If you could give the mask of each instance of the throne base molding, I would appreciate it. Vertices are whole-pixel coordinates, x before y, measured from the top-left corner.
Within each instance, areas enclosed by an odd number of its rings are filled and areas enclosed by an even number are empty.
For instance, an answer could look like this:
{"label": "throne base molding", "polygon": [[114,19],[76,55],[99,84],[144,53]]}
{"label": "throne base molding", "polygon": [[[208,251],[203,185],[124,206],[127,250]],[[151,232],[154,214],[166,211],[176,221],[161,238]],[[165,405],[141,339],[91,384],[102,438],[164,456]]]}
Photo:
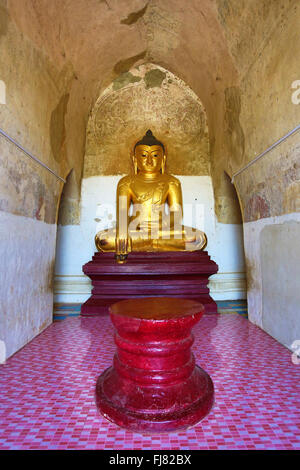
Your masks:
{"label": "throne base molding", "polygon": [[93,288],[91,297],[81,306],[81,315],[88,316],[107,315],[110,305],[118,301],[136,298],[155,297],[170,297],[190,299],[202,303],[205,308],[205,313],[217,313],[217,303],[210,297],[208,285],[209,277],[218,272],[218,265],[212,260],[206,251],[195,251],[193,252],[133,252],[129,254],[125,264],[118,264],[114,258],[114,253],[108,253],[96,252],[91,261],[82,266],[83,271],[91,280]]}

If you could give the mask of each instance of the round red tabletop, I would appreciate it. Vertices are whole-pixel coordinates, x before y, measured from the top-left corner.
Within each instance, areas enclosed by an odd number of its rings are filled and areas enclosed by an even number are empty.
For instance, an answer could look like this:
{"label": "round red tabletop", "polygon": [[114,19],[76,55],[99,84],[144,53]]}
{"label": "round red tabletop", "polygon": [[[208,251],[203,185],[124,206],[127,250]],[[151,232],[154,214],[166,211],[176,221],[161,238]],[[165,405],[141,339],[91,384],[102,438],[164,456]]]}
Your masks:
{"label": "round red tabletop", "polygon": [[204,313],[204,308],[201,303],[188,299],[169,297],[150,297],[148,298],[138,298],[120,301],[113,304],[110,308],[110,312],[115,315],[119,315],[147,320],[164,320]]}

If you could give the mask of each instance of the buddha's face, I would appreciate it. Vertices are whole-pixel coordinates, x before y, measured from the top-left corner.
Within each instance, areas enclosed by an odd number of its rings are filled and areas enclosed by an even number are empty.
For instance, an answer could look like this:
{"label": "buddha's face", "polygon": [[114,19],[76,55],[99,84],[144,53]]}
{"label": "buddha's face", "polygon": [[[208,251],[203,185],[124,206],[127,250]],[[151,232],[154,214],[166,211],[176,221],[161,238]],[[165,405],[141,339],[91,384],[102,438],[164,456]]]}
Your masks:
{"label": "buddha's face", "polygon": [[138,145],[135,150],[135,154],[134,157],[136,160],[138,170],[142,173],[147,174],[159,173],[161,169],[163,162],[165,158],[163,148],[158,145],[149,146],[145,145]]}

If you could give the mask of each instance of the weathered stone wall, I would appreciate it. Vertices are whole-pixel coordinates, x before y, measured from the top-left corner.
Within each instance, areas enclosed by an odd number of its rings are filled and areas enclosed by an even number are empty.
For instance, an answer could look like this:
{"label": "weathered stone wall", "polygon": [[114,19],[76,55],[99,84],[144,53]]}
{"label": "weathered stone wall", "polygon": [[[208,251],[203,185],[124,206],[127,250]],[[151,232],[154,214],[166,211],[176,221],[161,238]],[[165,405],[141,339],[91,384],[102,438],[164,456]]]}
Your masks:
{"label": "weathered stone wall", "polygon": [[[52,281],[55,252],[55,231],[56,203],[59,195],[60,185],[57,179],[32,161],[16,148],[1,137],[0,142],[0,199],[1,269],[0,282],[1,288],[0,339],[6,343],[7,356],[11,355],[52,322]],[[51,110],[55,108],[59,99],[59,90],[55,85],[58,80],[58,72],[52,64],[30,44],[15,27],[4,7],[1,5],[0,77],[6,84],[6,104],[0,104],[1,126],[4,130],[59,173],[59,166],[51,156],[50,120]]]}
{"label": "weathered stone wall", "polygon": [[[256,2],[251,14],[242,23],[244,27],[247,19],[252,24],[258,24],[261,36],[256,32],[248,48],[243,40],[233,48],[233,53],[239,62],[240,71],[239,124],[235,126],[235,132],[242,132],[245,137],[241,146],[237,137],[231,137],[230,143],[235,162],[232,158],[232,173],[238,170],[298,124],[300,119],[300,107],[292,102],[292,82],[299,77],[299,35],[297,31],[300,19],[300,9],[296,2],[276,2]],[[251,221],[264,217],[280,215],[294,211],[295,205],[290,199],[290,194],[293,199],[300,173],[299,139],[295,135],[268,154],[261,160],[236,178],[236,184],[241,198],[245,222]],[[260,14],[265,15],[264,32],[260,20]],[[253,43],[261,53],[255,53],[254,58],[250,59],[253,54]],[[259,37],[261,42],[257,44]]]}
{"label": "weathered stone wall", "polygon": [[[53,308],[53,274],[55,258],[57,209],[63,183],[52,174],[25,155],[12,144],[0,136],[0,242],[1,250],[0,291],[0,339],[6,342],[7,356],[12,354],[45,328],[52,322]],[[39,49],[17,28],[6,7],[6,2],[0,2],[0,79],[5,85],[6,92],[5,101],[0,106],[1,128],[59,175],[65,177],[70,167],[74,167],[75,184],[79,189],[85,138],[85,123],[84,118],[76,116],[81,96],[70,65],[59,69],[43,51]]]}
{"label": "weathered stone wall", "polygon": [[[299,40],[298,29],[300,14],[298,2],[291,0],[254,1],[217,0],[219,20],[223,27],[229,49],[233,57],[238,75],[237,85],[224,89],[224,97],[223,126],[225,130],[224,147],[224,157],[218,152],[213,152],[214,168],[218,173],[227,168],[230,176],[245,165],[299,123],[300,107],[292,103],[292,81],[299,79]],[[236,178],[235,183],[240,199],[245,222],[274,215],[279,215],[293,211],[297,205],[289,199],[294,198],[299,177],[299,151],[298,138],[294,136]]]}
{"label": "weathered stone wall", "polygon": [[[300,12],[299,3],[294,1],[256,1],[250,2],[234,1],[218,2],[219,12],[230,50],[234,58],[239,74],[239,86],[225,91],[226,110],[224,114],[224,122],[227,127],[227,139],[226,143],[229,154],[230,176],[243,167],[277,140],[290,131],[300,122],[300,105],[292,103],[292,83],[299,78],[299,62],[300,38],[298,33],[300,21]],[[244,234],[247,269],[249,318],[286,345],[290,345],[293,336],[299,334],[295,324],[295,305],[294,299],[298,298],[298,290],[294,275],[300,262],[298,251],[294,245],[297,237],[287,234],[297,229],[292,220],[298,220],[300,205],[300,155],[299,134],[295,134],[263,157],[263,158],[235,178],[235,184],[238,193],[244,220]],[[272,254],[275,263],[267,262]],[[222,160],[217,163],[215,158],[214,163],[220,168]],[[272,283],[269,279],[271,270],[273,278]],[[280,300],[284,299],[285,308]],[[276,237],[272,234],[276,228]]]}
{"label": "weathered stone wall", "polygon": [[[51,151],[50,121],[65,84],[59,82],[59,73],[46,57],[36,50],[16,28],[3,7],[1,11],[2,22],[6,25],[0,40],[1,53],[0,58],[0,76],[6,85],[6,104],[1,104],[1,126],[5,131],[56,171],[59,173],[60,169]],[[58,197],[60,186],[56,178],[27,157],[14,146],[1,137],[0,143],[1,149],[1,191],[0,210],[44,221],[51,224],[55,222],[56,201]],[[56,158],[60,157],[58,148]],[[63,117],[57,127],[63,123]]]}

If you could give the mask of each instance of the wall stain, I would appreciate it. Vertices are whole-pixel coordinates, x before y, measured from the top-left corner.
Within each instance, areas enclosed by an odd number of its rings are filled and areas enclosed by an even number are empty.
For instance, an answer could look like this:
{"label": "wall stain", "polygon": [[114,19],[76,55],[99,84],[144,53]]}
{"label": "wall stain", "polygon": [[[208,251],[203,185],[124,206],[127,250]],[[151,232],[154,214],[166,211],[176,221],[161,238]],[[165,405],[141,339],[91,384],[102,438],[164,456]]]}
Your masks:
{"label": "wall stain", "polygon": [[2,6],[0,6],[0,38],[6,35],[8,28],[9,17],[6,9]]}
{"label": "wall stain", "polygon": [[247,292],[251,290],[258,289],[260,288],[259,284],[257,280],[257,276],[256,272],[255,267],[249,258],[245,256],[246,275],[247,291]]}
{"label": "wall stain", "polygon": [[239,87],[232,87],[225,89],[225,99],[226,109],[224,119],[225,128],[228,134],[229,138],[229,147],[232,155],[236,160],[241,161],[244,154],[245,148],[245,140],[244,133],[239,120],[240,116],[241,108],[241,104],[240,91]]}
{"label": "wall stain", "polygon": [[289,186],[287,186],[284,192],[283,204],[284,212],[287,213],[300,212],[300,181],[294,181],[296,182],[292,182]]}
{"label": "wall stain", "polygon": [[157,87],[160,87],[163,81],[166,77],[166,73],[162,71],[159,69],[152,69],[145,74],[144,79],[146,85],[146,89]]}
{"label": "wall stain", "polygon": [[145,50],[139,54],[136,55],[123,60],[121,60],[116,64],[115,65],[113,71],[118,75],[127,72],[133,67],[136,62],[140,60],[145,58],[147,50]]}
{"label": "wall stain", "polygon": [[38,220],[43,220],[43,210],[45,207],[44,198],[41,196],[40,195],[38,207],[35,213],[35,218]]}
{"label": "wall stain", "polygon": [[231,12],[230,10],[231,10],[228,0],[217,0],[217,7],[220,21],[223,26],[223,28],[226,24],[227,19]]}
{"label": "wall stain", "polygon": [[132,83],[138,82],[142,80],[142,78],[137,76],[135,76],[130,72],[125,72],[115,79],[113,83],[113,90],[118,90]]}
{"label": "wall stain", "polygon": [[49,324],[49,320],[47,319],[48,320],[44,320],[39,327],[38,332],[35,334],[38,334],[45,330]]}
{"label": "wall stain", "polygon": [[58,104],[51,114],[50,129],[50,139],[52,152],[54,157],[57,162],[61,161],[63,156],[62,153],[62,149],[65,139],[66,132],[65,125],[65,116],[67,109],[68,102],[69,98],[69,94],[64,94],[61,98]]}
{"label": "wall stain", "polygon": [[131,25],[135,23],[142,17],[143,17],[146,12],[148,7],[148,3],[147,3],[144,8],[136,12],[133,12],[128,15],[127,18],[124,19],[119,23],[127,25]]}
{"label": "wall stain", "polygon": [[51,262],[48,264],[46,278],[45,287],[46,291],[48,291],[53,292],[54,286],[54,272],[55,262],[55,258],[53,258]]}

